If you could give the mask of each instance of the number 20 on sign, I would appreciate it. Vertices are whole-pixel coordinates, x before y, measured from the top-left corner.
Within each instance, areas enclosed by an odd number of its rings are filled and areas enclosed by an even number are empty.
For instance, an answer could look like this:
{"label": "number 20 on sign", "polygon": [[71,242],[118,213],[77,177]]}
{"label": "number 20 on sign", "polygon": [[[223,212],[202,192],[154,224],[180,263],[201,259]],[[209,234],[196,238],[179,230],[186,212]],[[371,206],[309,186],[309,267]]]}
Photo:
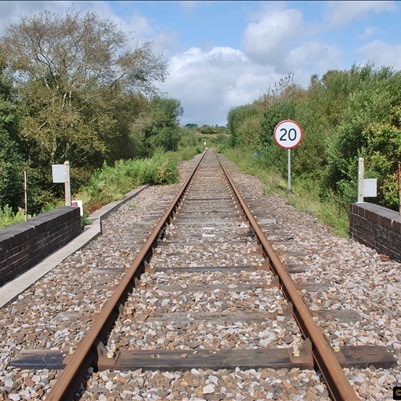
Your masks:
{"label": "number 20 on sign", "polygon": [[302,139],[302,131],[299,125],[295,122],[291,120],[285,120],[276,125],[274,132],[274,137],[276,142],[279,146],[288,150],[288,194],[291,195],[291,149],[292,149],[299,145]]}
{"label": "number 20 on sign", "polygon": [[295,122],[291,120],[284,120],[279,123],[275,128],[274,133],[274,137],[277,144],[281,147],[286,149],[290,149],[294,148],[301,142],[302,138],[302,131],[299,125]]}

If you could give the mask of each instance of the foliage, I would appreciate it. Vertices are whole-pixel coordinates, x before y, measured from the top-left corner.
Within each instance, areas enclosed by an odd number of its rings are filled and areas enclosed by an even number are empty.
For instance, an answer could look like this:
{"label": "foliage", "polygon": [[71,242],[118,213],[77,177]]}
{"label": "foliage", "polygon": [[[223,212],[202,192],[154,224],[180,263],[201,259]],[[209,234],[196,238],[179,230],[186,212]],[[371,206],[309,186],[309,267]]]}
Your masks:
{"label": "foliage", "polygon": [[14,96],[12,84],[12,80],[5,74],[6,62],[4,54],[0,52],[0,206],[14,205],[14,211],[23,191],[23,174],[24,162],[17,142],[17,136],[19,120],[19,111],[17,106],[13,100]]}
{"label": "foliage", "polygon": [[105,162],[103,166],[94,173],[90,179],[88,185],[82,186],[79,193],[74,197],[82,200],[86,211],[90,213],[103,205],[116,200],[122,199],[125,193],[129,192],[131,189],[144,184],[150,184],[161,185],[174,183],[178,178],[178,173],[176,160],[167,153],[157,152],[152,158],[137,160],[120,160],[115,162],[114,166],[110,166]]}
{"label": "foliage", "polygon": [[215,127],[205,124],[198,128],[197,127],[197,131],[204,135],[211,135],[218,134],[219,132],[219,128],[220,127],[216,126]]}
{"label": "foliage", "polygon": [[224,153],[228,158],[236,163],[241,170],[248,174],[252,174],[260,179],[263,185],[264,193],[270,195],[278,195],[286,199],[289,204],[295,206],[296,208],[314,216],[332,228],[334,232],[341,236],[346,237],[348,233],[348,214],[346,209],[342,208],[337,196],[333,193],[322,200],[319,196],[319,187],[315,186],[315,181],[309,177],[299,178],[292,181],[292,192],[290,196],[288,194],[286,181],[278,170],[273,166],[267,167],[263,161],[253,155],[247,147],[238,147],[237,148],[225,149]]}
{"label": "foliage", "polygon": [[156,149],[162,149],[166,151],[177,151],[179,144],[181,130],[179,124],[179,118],[183,113],[183,108],[178,100],[170,98],[158,96],[154,96],[151,100],[146,111],[141,114],[133,127],[133,135],[136,139],[135,142],[138,146],[140,150],[139,156],[144,157],[149,157],[154,153]]}
{"label": "foliage", "polygon": [[98,166],[100,161],[107,159],[109,147],[113,140],[117,124],[113,114],[115,103],[121,94],[139,90],[150,94],[154,81],[163,80],[165,76],[165,66],[161,58],[152,53],[150,44],[146,42],[134,49],[128,49],[128,38],[110,21],[101,19],[91,12],[83,16],[77,12],[68,12],[63,18],[45,11],[44,13],[24,19],[19,23],[10,26],[3,40],[3,49],[9,60],[9,68],[13,72],[16,85],[20,94],[24,98],[23,117],[21,134],[30,149],[37,149],[37,163],[53,163],[66,160],[77,166],[88,165]]}
{"label": "foliage", "polygon": [[250,105],[246,105],[231,109],[227,117],[227,126],[230,132],[232,138],[231,143],[233,146],[244,145],[249,145],[256,144],[258,138],[261,134],[262,129],[261,120],[262,108],[257,104]]}
{"label": "foliage", "polygon": [[12,207],[8,205],[3,206],[5,207],[0,208],[0,229],[3,228],[7,227],[14,224],[25,221],[25,214],[23,209],[19,207],[17,213],[15,213]]}
{"label": "foliage", "polygon": [[137,40],[133,47],[134,40],[121,31],[115,23],[90,12],[83,14],[71,8],[62,15],[46,12],[22,19],[17,23],[8,26],[0,40],[0,207],[10,203],[15,211],[23,202],[23,167],[28,166],[28,197],[33,213],[37,213],[48,203],[62,195],[62,186],[52,184],[51,165],[70,161],[72,190],[77,192],[82,185],[88,182],[93,172],[105,165],[113,165],[117,160],[147,157],[151,157],[157,149],[174,150],[178,149],[181,134],[178,119],[182,114],[182,108],[178,100],[159,96],[156,88],[166,77],[167,67],[164,57],[154,52],[150,42]]}
{"label": "foliage", "polygon": [[348,106],[343,115],[343,122],[338,126],[337,134],[328,150],[326,186],[340,194],[346,203],[356,201],[356,182],[358,163],[358,158],[362,156],[365,160],[366,176],[378,178],[378,198],[374,200],[387,207],[398,208],[398,200],[396,176],[401,154],[401,122],[400,118],[401,102],[401,74],[392,72],[386,68],[376,70],[367,68],[352,72],[359,80],[358,86],[348,98]]}
{"label": "foliage", "polygon": [[14,141],[12,139],[11,135],[13,131],[13,127],[17,120],[16,110],[10,102],[2,101],[0,96],[0,205],[18,205],[22,193],[23,195],[24,181],[23,177],[24,165],[21,153],[19,151],[18,144]]}
{"label": "foliage", "polygon": [[[245,145],[254,153],[258,155],[258,163],[262,169],[280,171],[281,177],[286,177],[286,151],[276,145],[273,136],[274,128],[280,120],[291,119],[297,121],[303,129],[303,139],[300,145],[291,151],[293,181],[297,183],[300,192],[306,200],[310,194],[325,206],[330,201],[340,210],[332,214],[334,221],[336,216],[347,212],[349,203],[356,201],[358,158],[362,156],[365,160],[366,177],[378,178],[378,196],[368,200],[393,209],[398,209],[398,194],[397,171],[401,156],[401,72],[396,72],[387,67],[376,68],[372,65],[368,64],[363,66],[353,66],[350,70],[338,71],[330,70],[320,78],[313,74],[308,89],[302,89],[293,84],[291,75],[286,76],[271,88],[266,95],[249,105],[243,105],[231,110],[227,117],[232,146],[241,147]],[[254,134],[256,129],[245,130],[240,127],[257,127],[257,121],[261,129],[257,138]],[[314,212],[318,217],[321,212]]]}

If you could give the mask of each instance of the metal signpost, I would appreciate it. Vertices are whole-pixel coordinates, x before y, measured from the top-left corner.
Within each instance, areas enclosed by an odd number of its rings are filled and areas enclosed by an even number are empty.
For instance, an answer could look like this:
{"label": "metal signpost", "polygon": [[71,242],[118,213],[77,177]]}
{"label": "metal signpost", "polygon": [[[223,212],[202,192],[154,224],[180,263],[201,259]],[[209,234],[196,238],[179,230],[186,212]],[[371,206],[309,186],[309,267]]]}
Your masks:
{"label": "metal signpost", "polygon": [[292,149],[299,145],[302,139],[302,132],[301,128],[295,121],[289,120],[283,120],[275,127],[274,132],[274,137],[277,144],[281,147],[288,150],[288,194],[291,195],[291,149]]}

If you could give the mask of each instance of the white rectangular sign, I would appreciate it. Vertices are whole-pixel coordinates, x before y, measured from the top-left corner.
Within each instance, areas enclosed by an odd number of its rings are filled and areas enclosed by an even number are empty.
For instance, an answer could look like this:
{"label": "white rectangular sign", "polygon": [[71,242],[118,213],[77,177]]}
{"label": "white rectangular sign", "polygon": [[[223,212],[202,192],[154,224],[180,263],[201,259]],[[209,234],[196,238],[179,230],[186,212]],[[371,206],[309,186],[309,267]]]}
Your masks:
{"label": "white rectangular sign", "polygon": [[377,195],[377,179],[375,178],[371,179],[364,179],[364,187],[363,196],[366,197],[376,197]]}
{"label": "white rectangular sign", "polygon": [[61,164],[57,165],[52,165],[52,171],[53,179],[53,183],[65,183],[65,166],[64,164]]}

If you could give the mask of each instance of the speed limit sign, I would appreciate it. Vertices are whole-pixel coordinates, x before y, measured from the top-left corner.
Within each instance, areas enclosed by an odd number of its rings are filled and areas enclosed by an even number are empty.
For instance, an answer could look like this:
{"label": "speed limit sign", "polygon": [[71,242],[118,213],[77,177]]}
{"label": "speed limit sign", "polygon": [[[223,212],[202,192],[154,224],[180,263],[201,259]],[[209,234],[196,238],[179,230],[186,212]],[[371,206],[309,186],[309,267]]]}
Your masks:
{"label": "speed limit sign", "polygon": [[301,142],[302,138],[302,131],[299,125],[295,122],[291,120],[285,120],[276,125],[274,132],[274,137],[277,144],[281,147],[287,149],[291,149],[296,147]]}

